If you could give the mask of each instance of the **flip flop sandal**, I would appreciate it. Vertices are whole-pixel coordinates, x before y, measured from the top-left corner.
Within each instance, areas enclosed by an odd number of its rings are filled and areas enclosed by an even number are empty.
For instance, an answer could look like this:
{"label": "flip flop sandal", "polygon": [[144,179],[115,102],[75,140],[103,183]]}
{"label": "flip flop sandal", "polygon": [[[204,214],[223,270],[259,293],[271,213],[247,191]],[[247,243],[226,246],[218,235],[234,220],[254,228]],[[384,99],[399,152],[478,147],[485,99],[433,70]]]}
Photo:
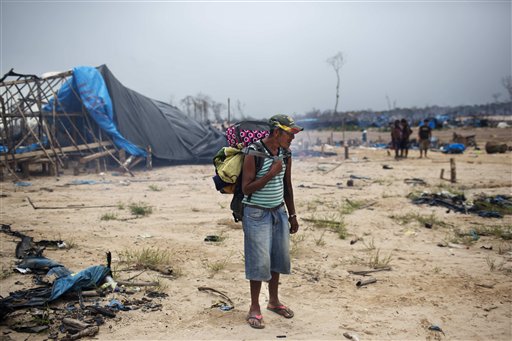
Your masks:
{"label": "flip flop sandal", "polygon": [[267,306],[267,310],[269,310],[282,316],[286,318],[290,318],[294,317],[294,312],[289,308],[284,305],[278,305],[280,306],[271,307]]}
{"label": "flip flop sandal", "polygon": [[261,329],[265,328],[265,326],[263,322],[263,316],[261,315],[252,315],[254,316],[248,315],[246,318],[246,320],[251,327],[257,329]]}

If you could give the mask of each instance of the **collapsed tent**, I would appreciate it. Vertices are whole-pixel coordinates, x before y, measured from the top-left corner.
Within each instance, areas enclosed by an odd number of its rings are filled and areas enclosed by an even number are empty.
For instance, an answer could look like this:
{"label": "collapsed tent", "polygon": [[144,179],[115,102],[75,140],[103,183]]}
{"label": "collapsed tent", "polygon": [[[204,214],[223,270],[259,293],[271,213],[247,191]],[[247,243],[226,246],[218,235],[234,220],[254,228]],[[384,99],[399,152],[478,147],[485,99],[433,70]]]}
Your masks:
{"label": "collapsed tent", "polygon": [[[154,100],[125,87],[114,76],[105,64],[97,68],[85,67],[78,67],[73,69],[73,80],[74,91],[61,89],[58,94],[60,103],[67,103],[71,106],[76,105],[75,101],[80,101],[99,125],[108,132],[117,146],[128,151],[132,155],[143,156],[148,145],[156,158],[172,161],[185,162],[210,161],[217,151],[226,144],[223,134],[209,125],[201,123],[187,116],[177,108],[169,104]],[[80,99],[76,96],[78,92]]]}
{"label": "collapsed tent", "polygon": [[[70,71],[59,73],[48,73],[40,77],[9,72],[0,79],[0,97],[2,105],[0,112],[0,179],[5,168],[15,177],[19,170],[27,176],[31,165],[41,165],[43,169],[57,175],[62,168],[72,167],[78,172],[78,165],[84,165],[94,161],[98,172],[101,158],[111,158],[127,171],[130,163],[136,164],[150,151],[155,158],[171,163],[187,163],[210,162],[218,150],[227,144],[223,134],[208,124],[199,122],[187,116],[174,106],[151,99],[125,87],[115,78],[106,66],[97,67],[78,67]],[[125,153],[135,157],[124,161]],[[9,81],[8,76],[17,78]]]}

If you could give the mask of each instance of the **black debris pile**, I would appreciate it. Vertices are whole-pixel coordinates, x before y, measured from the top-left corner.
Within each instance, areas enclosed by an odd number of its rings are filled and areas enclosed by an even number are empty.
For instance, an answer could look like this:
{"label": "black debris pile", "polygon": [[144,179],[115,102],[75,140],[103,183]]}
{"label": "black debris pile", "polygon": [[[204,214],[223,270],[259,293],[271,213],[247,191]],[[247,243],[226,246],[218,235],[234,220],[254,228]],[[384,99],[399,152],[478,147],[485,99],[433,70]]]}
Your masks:
{"label": "black debris pile", "polygon": [[[505,215],[512,215],[512,196],[506,195],[502,195],[488,196],[484,194],[479,194],[473,201],[473,205],[472,209],[480,215],[485,214],[490,214],[497,217],[497,216],[502,217]],[[490,213],[484,213],[488,211]]]}
{"label": "black debris pile", "polygon": [[451,211],[467,214],[476,214],[482,217],[491,218],[501,218],[505,215],[512,214],[512,201],[510,196],[503,195],[488,196],[484,194],[477,195],[473,201],[474,202],[468,202],[463,194],[455,194],[444,191],[437,193],[431,193],[423,192],[420,196],[412,197],[412,202],[415,204],[426,204],[432,206],[439,206],[447,208],[449,213]]}
{"label": "black debris pile", "polygon": [[[158,301],[167,294],[153,291],[142,293],[143,297],[135,299],[127,295],[133,295],[139,291],[128,290],[125,286],[121,286],[112,278],[111,265],[111,254],[107,251],[106,265],[97,265],[89,267],[78,272],[74,272],[57,262],[43,256],[44,249],[48,246],[57,246],[63,241],[53,242],[45,241],[41,244],[34,242],[32,238],[21,233],[11,230],[10,225],[2,224],[0,232],[16,237],[21,239],[16,246],[16,256],[19,260],[16,265],[14,270],[19,273],[32,276],[30,283],[31,288],[10,292],[8,297],[0,297],[0,322],[14,331],[28,333],[48,332],[48,338],[74,340],[84,337],[91,337],[99,333],[99,326],[105,323],[105,318],[115,318],[117,311],[124,311],[141,309],[148,312],[161,310],[162,306]],[[23,309],[25,313],[13,313]],[[117,299],[109,297],[113,293]],[[142,281],[140,285],[148,285]]]}
{"label": "black debris pile", "polygon": [[35,242],[33,238],[17,231],[12,231],[9,224],[1,224],[0,231],[11,236],[16,237],[22,239],[17,243],[16,250],[16,258],[21,259],[28,257],[37,256],[41,256],[46,247],[62,248],[66,245],[62,240],[53,241],[43,240]]}
{"label": "black debris pile", "polygon": [[412,202],[419,205],[422,204],[427,204],[431,206],[441,206],[446,208],[451,211],[468,214],[468,208],[466,204],[466,197],[462,194],[458,194],[456,195],[445,191],[437,193],[432,193],[424,192],[418,197],[412,197]]}

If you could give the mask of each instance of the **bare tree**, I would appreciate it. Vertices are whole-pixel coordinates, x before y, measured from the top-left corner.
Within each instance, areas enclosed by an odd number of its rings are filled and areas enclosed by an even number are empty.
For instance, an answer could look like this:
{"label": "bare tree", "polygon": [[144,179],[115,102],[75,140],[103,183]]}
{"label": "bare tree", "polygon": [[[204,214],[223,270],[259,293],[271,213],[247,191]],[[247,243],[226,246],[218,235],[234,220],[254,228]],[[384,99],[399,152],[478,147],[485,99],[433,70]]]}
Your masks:
{"label": "bare tree", "polygon": [[395,109],[396,109],[397,105],[396,107],[396,99],[392,101],[394,102],[391,105],[391,101],[388,95],[386,93],[386,99],[388,107],[388,111],[390,111],[390,112]]}
{"label": "bare tree", "polygon": [[[334,114],[336,117],[338,104],[339,102],[340,80],[340,71],[345,62],[344,59],[342,52],[338,52],[337,54],[327,59],[326,62],[330,65],[331,65],[336,74],[337,83],[336,84],[336,99],[334,109]],[[343,142],[345,145],[345,117],[343,116],[342,124],[343,136]]]}
{"label": "bare tree", "polygon": [[509,95],[511,102],[512,100],[512,76],[510,75],[508,76],[503,78],[502,81],[503,86],[505,87]]}
{"label": "bare tree", "polygon": [[197,104],[198,102],[199,117],[201,121],[206,122],[209,118],[209,111],[212,101],[212,99],[207,95],[200,93],[199,93],[196,98]]}
{"label": "bare tree", "polygon": [[244,120],[245,118],[244,109],[245,105],[246,104],[241,102],[241,101],[237,99],[237,109],[240,115],[241,120]]}
{"label": "bare tree", "polygon": [[495,104],[496,102],[496,104],[499,103],[499,97],[501,97],[501,93],[493,93],[492,96]]}
{"label": "bare tree", "polygon": [[180,101],[180,104],[182,108],[190,118],[191,115],[191,107],[195,106],[194,105],[194,99],[192,96],[188,95]]}
{"label": "bare tree", "polygon": [[211,108],[214,114],[215,120],[218,122],[222,122],[221,111],[225,106],[223,103],[218,103],[220,102],[213,101],[212,105],[211,103]]}

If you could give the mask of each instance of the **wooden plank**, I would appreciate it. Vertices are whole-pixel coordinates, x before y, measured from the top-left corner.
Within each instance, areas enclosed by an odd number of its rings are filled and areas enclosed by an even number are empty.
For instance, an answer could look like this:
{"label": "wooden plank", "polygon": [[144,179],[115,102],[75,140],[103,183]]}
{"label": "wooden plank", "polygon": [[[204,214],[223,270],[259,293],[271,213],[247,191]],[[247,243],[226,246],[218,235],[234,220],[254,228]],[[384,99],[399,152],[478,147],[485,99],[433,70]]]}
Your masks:
{"label": "wooden plank", "polygon": [[[62,147],[61,149],[63,153],[75,151],[79,151],[83,150],[99,148],[103,146],[108,147],[112,146],[112,143],[108,142],[103,142],[99,143],[92,143],[85,145],[72,146]],[[24,159],[28,159],[33,157],[37,157],[45,155],[52,155],[55,153],[51,150],[46,150],[46,154],[44,151],[40,150],[41,151],[36,151],[19,154],[15,154],[16,160],[19,161]],[[6,153],[2,153],[2,155]]]}
{"label": "wooden plank", "polygon": [[104,156],[110,155],[110,154],[115,152],[115,149],[107,149],[107,150],[93,154],[83,157],[79,160],[79,163],[84,164],[91,161],[95,160]]}

